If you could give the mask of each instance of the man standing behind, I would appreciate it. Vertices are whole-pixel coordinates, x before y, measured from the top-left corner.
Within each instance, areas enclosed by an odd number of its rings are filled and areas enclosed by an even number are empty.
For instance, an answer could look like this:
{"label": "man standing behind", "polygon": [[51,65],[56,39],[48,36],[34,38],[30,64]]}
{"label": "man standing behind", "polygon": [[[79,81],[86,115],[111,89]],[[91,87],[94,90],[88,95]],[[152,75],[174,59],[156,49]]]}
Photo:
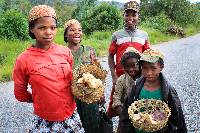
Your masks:
{"label": "man standing behind", "polygon": [[[138,29],[137,26],[139,18],[139,4],[135,1],[131,1],[124,4],[123,14],[124,18],[124,24],[125,24],[124,28],[120,30],[113,33],[112,37],[112,41],[109,48],[108,62],[111,73],[113,85],[110,97],[110,101],[107,113],[108,117],[112,118],[112,117],[116,116],[115,111],[113,111],[112,106],[112,102],[114,91],[115,85],[118,77],[122,75],[124,72],[124,71],[120,63],[121,58],[127,47],[133,47],[141,53],[150,47],[149,46],[148,34],[144,31]],[[116,59],[114,57],[115,55]]]}

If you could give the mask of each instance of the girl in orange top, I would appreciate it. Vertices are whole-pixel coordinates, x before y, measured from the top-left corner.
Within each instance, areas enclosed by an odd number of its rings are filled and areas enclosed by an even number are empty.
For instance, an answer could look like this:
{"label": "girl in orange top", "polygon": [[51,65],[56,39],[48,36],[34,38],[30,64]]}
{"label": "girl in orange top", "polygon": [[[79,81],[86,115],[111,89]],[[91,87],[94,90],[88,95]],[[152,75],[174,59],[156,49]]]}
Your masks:
{"label": "girl in orange top", "polygon": [[[21,54],[17,57],[15,65],[13,74],[14,86],[14,92],[16,99],[22,102],[28,102],[33,103],[34,111],[34,118],[32,126],[29,131],[32,132],[65,132],[84,133],[80,119],[78,114],[76,110],[76,105],[73,96],[71,92],[72,70],[73,61],[71,52],[67,47],[59,46],[54,43],[54,38],[56,34],[57,30],[57,23],[56,14],[54,9],[48,6],[44,5],[40,5],[32,8],[29,14],[29,34],[31,38],[36,39],[36,42],[31,47],[27,49]],[[27,85],[30,84],[33,93],[29,93]]]}

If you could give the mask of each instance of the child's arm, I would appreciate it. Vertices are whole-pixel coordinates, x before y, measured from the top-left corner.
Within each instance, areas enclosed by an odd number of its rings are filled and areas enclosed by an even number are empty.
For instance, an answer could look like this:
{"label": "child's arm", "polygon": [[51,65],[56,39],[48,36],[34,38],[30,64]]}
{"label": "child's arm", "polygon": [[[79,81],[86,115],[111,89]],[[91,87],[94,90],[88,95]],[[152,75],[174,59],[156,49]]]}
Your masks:
{"label": "child's arm", "polygon": [[[123,103],[122,102],[124,102],[125,96],[124,98],[125,94],[124,96],[125,92],[125,88],[126,89],[124,85],[125,84],[124,82],[124,78],[125,76],[123,75],[121,76],[117,79],[117,82],[115,86],[115,91],[113,97],[113,102],[112,107],[117,113],[119,115],[121,114],[122,110]],[[123,98],[123,101],[122,100]]]}
{"label": "child's arm", "polygon": [[183,112],[181,107],[181,103],[177,93],[175,89],[174,88],[170,88],[170,91],[168,99],[168,104],[171,109],[171,116],[169,117],[168,124],[168,128],[169,132],[177,131],[175,132],[179,133],[187,133],[187,130],[184,117]]}
{"label": "child's arm", "polygon": [[123,83],[124,77],[123,79],[124,75],[123,75],[121,76],[117,79],[117,81],[115,87],[115,91],[113,97],[113,103],[112,107],[115,108],[117,106],[122,106],[122,105],[121,101],[123,92],[125,88],[123,87],[125,87]]}
{"label": "child's arm", "polygon": [[109,68],[111,72],[112,80],[112,81],[115,86],[118,77],[117,76],[116,72],[115,71],[115,67],[116,63],[114,57],[117,51],[117,47],[118,47],[116,43],[117,40],[114,34],[112,37],[112,41],[109,47],[108,54],[108,62]]}

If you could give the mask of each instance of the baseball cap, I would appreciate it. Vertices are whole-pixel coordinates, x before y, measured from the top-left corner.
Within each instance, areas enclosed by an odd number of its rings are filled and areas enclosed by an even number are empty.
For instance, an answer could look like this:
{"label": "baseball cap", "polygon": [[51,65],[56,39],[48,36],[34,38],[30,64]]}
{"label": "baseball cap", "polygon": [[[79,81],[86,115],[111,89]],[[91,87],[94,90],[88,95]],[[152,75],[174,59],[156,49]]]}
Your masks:
{"label": "baseball cap", "polygon": [[124,9],[123,9],[125,13],[127,10],[135,10],[133,11],[139,12],[139,4],[135,1],[129,1],[130,2],[126,2],[124,5]]}
{"label": "baseball cap", "polygon": [[150,49],[145,50],[141,55],[140,61],[144,61],[152,63],[156,63],[159,59],[160,57],[163,61],[164,57],[164,56],[162,52],[156,49],[154,49],[150,48]]}

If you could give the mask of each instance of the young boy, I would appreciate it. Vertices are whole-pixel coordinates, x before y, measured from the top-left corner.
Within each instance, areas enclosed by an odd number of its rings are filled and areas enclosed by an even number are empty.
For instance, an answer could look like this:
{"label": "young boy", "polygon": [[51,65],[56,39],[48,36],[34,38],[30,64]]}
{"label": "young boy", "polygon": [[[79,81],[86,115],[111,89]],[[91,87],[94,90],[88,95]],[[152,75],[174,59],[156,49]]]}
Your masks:
{"label": "young boy", "polygon": [[[121,64],[120,63],[121,58],[123,54],[128,47],[132,47],[139,51],[141,53],[145,50],[149,48],[149,44],[148,35],[147,33],[143,31],[138,29],[137,26],[139,18],[139,4],[135,1],[131,1],[126,3],[125,2],[124,9],[124,14],[123,12],[125,26],[124,29],[122,29],[113,33],[112,37],[112,41],[109,48],[108,62],[111,73],[112,78],[113,86],[111,94],[110,101],[107,114],[109,117],[113,117],[114,115],[112,111],[112,98],[114,91],[114,87],[116,83],[118,77],[124,74],[123,68]],[[116,63],[114,57],[116,54]]]}
{"label": "young boy", "polygon": [[[137,50],[132,47],[129,47],[125,52],[122,57],[121,59],[121,63],[125,72],[125,74],[121,75],[117,80],[115,87],[115,91],[113,97],[113,102],[112,107],[118,116],[121,114],[123,104],[125,99],[132,88],[133,85],[135,85],[135,80],[140,77],[141,73],[139,65],[140,54]],[[117,133],[120,133],[119,129],[119,125],[118,128]]]}
{"label": "young boy", "polygon": [[121,111],[124,101],[125,97],[127,97],[127,93],[131,90],[133,85],[135,85],[135,80],[140,77],[141,72],[139,66],[140,53],[135,49],[131,47],[129,47],[125,52],[122,57],[121,60],[121,65],[122,65],[125,72],[125,73],[118,78],[115,87],[115,91],[113,97],[113,103],[112,107],[117,110],[118,116],[121,112]]}
{"label": "young boy", "polygon": [[162,71],[164,67],[163,55],[160,51],[152,49],[147,49],[149,50],[144,51],[142,55],[141,56],[140,63],[142,71],[142,75],[143,75],[137,82],[135,88],[133,88],[130,94],[127,98],[124,104],[124,106],[121,115],[120,124],[121,132],[126,133],[146,133],[146,132],[138,130],[139,129],[134,128],[128,116],[128,108],[134,101],[142,99],[150,99],[152,98],[161,100],[168,104],[168,105],[171,110],[171,115],[168,120],[167,126],[159,131],[155,132],[158,133],[187,133],[187,130],[181,106],[181,103],[175,89],[170,85],[162,73]]}

